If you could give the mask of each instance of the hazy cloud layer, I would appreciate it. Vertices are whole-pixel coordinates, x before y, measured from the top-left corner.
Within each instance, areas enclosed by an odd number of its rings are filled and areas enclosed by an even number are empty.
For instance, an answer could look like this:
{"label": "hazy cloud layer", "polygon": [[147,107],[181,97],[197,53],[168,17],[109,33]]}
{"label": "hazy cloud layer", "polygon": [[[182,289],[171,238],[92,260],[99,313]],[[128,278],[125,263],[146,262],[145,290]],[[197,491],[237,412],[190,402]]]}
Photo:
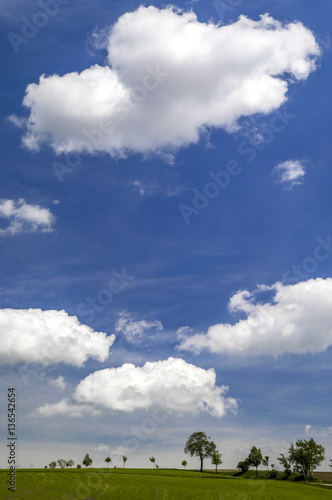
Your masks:
{"label": "hazy cloud layer", "polygon": [[[124,14],[109,30],[104,31],[98,42],[108,50],[108,66],[94,65],[80,73],[74,72],[63,75],[42,75],[38,83],[29,84],[23,101],[30,114],[23,126],[27,129],[22,142],[30,149],[37,149],[43,143],[49,143],[57,153],[65,152],[100,151],[122,157],[134,152],[146,153],[171,151],[198,141],[206,127],[222,127],[230,131],[236,128],[239,117],[262,113],[269,113],[285,102],[289,83],[306,79],[315,68],[315,62],[320,50],[311,31],[298,22],[284,25],[265,13],[257,22],[242,16],[233,24],[224,26],[199,22],[194,12],[182,12],[172,7],[162,9],[141,6],[136,11]],[[22,119],[12,117],[13,123],[22,124]]]}
{"label": "hazy cloud layer", "polygon": [[115,335],[108,336],[102,332],[96,332],[88,326],[80,323],[76,316],[69,316],[65,311],[33,309],[1,309],[0,314],[0,341],[1,345],[0,358],[0,364],[33,363],[40,363],[45,366],[61,363],[78,366],[82,366],[90,356],[102,362],[106,360],[109,354],[109,349],[115,339]]}
{"label": "hazy cloud layer", "polygon": [[[332,278],[323,279],[318,278],[292,285],[284,285],[279,282],[270,287],[260,286],[255,292],[241,291],[231,297],[229,304],[229,311],[236,313],[244,313],[247,317],[233,325],[224,323],[211,326],[205,334],[198,333],[191,336],[185,336],[186,330],[180,331],[180,350],[187,350],[198,353],[205,349],[215,353],[223,353],[233,355],[250,356],[271,355],[276,357],[285,353],[293,353],[298,354],[322,352],[332,345]],[[255,296],[257,292],[271,292],[275,292],[274,299],[267,303],[257,302]]]}
{"label": "hazy cloud layer", "polygon": [[[141,367],[127,363],[118,368],[110,368],[94,372],[80,382],[73,395],[74,409],[79,404],[99,410],[103,409],[119,411],[129,413],[139,409],[150,410],[157,407],[167,411],[181,414],[186,413],[196,414],[200,412],[207,412],[218,418],[222,417],[229,411],[235,412],[237,408],[236,399],[224,397],[228,390],[227,386],[216,386],[216,375],[213,369],[206,370],[190,364],[179,358],[170,358],[166,360],[155,362],[147,362]],[[37,410],[37,414],[48,412],[48,416],[52,415],[52,405],[45,405]],[[57,412],[60,403],[54,406]]]}
{"label": "hazy cloud layer", "polygon": [[35,232],[39,230],[43,232],[49,232],[53,231],[53,226],[55,222],[55,218],[49,210],[38,205],[33,205],[26,203],[24,199],[20,199],[17,201],[9,199],[0,199],[0,219],[4,219],[8,220],[8,226],[4,228],[0,228],[0,236],[6,236],[13,235],[24,232]]}
{"label": "hazy cloud layer", "polygon": [[127,341],[133,343],[139,343],[147,332],[151,332],[159,331],[163,330],[163,326],[160,321],[156,320],[153,321],[139,320],[132,314],[124,311],[119,314],[119,318],[115,326],[115,332],[124,335]]}

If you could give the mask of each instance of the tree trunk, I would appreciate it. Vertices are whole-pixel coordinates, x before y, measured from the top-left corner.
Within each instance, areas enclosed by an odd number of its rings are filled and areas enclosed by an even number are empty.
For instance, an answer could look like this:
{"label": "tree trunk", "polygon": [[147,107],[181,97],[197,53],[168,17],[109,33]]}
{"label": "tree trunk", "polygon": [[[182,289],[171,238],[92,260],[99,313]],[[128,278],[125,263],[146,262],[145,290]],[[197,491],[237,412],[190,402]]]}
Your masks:
{"label": "tree trunk", "polygon": [[256,466],[256,478],[258,474],[258,469],[257,471],[258,466]]}
{"label": "tree trunk", "polygon": [[200,459],[201,463],[200,468],[200,472],[203,472],[203,459],[201,456]]}

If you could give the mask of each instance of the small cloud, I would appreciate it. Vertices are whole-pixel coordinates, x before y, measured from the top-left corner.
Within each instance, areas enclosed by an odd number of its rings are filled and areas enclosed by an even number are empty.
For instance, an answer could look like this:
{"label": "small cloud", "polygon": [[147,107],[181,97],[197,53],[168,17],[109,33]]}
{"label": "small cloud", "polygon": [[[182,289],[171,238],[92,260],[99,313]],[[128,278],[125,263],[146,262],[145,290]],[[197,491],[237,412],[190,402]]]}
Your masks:
{"label": "small cloud", "polygon": [[43,417],[47,418],[49,417],[65,415],[73,418],[82,417],[86,414],[89,414],[95,416],[99,415],[101,412],[88,405],[76,404],[71,404],[68,399],[64,399],[59,402],[54,404],[46,404],[40,407],[30,414],[33,417]]}
{"label": "small cloud", "polygon": [[50,386],[60,390],[64,390],[66,386],[66,383],[64,377],[60,375],[58,378],[54,379],[50,378],[48,379],[48,383]]}
{"label": "small cloud", "polygon": [[278,164],[275,168],[274,166],[273,172],[279,174],[281,183],[288,183],[290,189],[295,185],[300,184],[305,174],[305,169],[303,165],[300,161],[296,160],[289,160]]}
{"label": "small cloud", "polygon": [[20,199],[17,201],[9,199],[0,199],[0,218],[9,220],[8,226],[4,229],[0,228],[0,236],[6,237],[22,233],[32,233],[40,230],[43,232],[52,232],[55,221],[55,216],[51,213],[49,209],[41,207],[40,205],[33,205],[26,203],[24,199]]}
{"label": "small cloud", "polygon": [[110,449],[108,445],[105,445],[101,444],[96,448],[94,448],[95,453],[96,452],[105,453],[105,454],[110,452]]}
{"label": "small cloud", "polygon": [[131,343],[137,343],[141,342],[145,333],[152,330],[160,332],[159,331],[163,330],[163,326],[161,322],[157,320],[149,321],[136,319],[134,314],[124,311],[119,314],[119,318],[115,326],[115,332],[120,333],[125,336],[126,340]]}
{"label": "small cloud", "polygon": [[312,427],[311,425],[305,425],[305,434],[309,434],[310,431]]}

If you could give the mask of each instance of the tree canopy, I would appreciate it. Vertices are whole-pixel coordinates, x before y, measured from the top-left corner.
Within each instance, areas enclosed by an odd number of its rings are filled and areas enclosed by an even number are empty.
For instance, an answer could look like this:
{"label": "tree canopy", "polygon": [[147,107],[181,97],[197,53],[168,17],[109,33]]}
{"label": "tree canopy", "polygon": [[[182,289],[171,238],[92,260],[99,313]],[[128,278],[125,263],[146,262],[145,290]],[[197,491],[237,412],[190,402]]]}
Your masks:
{"label": "tree canopy", "polygon": [[313,438],[309,440],[303,440],[301,439],[297,440],[295,445],[292,443],[289,449],[289,454],[288,458],[289,462],[293,465],[294,470],[301,473],[306,481],[307,479],[308,472],[313,479],[313,472],[320,464],[324,460],[325,456],[325,448],[321,445],[317,444]]}
{"label": "tree canopy", "polygon": [[89,454],[86,454],[82,462],[84,466],[85,465],[87,467],[91,465],[92,464],[92,460],[89,456]]}
{"label": "tree canopy", "polygon": [[256,477],[257,475],[257,470],[258,466],[262,463],[263,457],[260,449],[259,449],[254,446],[251,449],[248,457],[250,465],[254,466],[256,469]]}
{"label": "tree canopy", "polygon": [[217,450],[215,450],[211,455],[211,463],[216,466],[216,467],[215,471],[217,475],[217,469],[218,467],[222,462],[221,458],[222,454]]}
{"label": "tree canopy", "polygon": [[190,435],[186,443],[184,450],[185,454],[190,454],[190,456],[198,456],[200,459],[200,472],[204,471],[203,470],[203,460],[208,457],[211,457],[216,450],[216,446],[214,442],[207,436],[205,432],[195,432]]}

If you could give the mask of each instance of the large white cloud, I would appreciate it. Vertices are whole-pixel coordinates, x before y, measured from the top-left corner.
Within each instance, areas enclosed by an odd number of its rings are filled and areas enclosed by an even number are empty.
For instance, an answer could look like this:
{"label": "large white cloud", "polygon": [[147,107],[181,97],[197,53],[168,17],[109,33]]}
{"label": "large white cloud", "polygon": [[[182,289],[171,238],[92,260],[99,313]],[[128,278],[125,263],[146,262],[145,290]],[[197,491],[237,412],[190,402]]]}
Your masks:
{"label": "large white cloud", "polygon": [[[108,52],[108,66],[95,65],[79,73],[74,72],[63,75],[41,76],[39,83],[27,86],[24,104],[30,111],[23,142],[28,148],[37,149],[42,142],[50,143],[56,152],[102,151],[119,157],[130,153],[172,150],[198,141],[205,127],[223,127],[232,131],[240,117],[260,113],[269,113],[285,102],[289,82],[306,79],[315,68],[315,62],[320,50],[311,31],[298,22],[283,25],[265,13],[257,22],[242,15],[237,22],[225,26],[199,22],[194,12],[182,12],[172,7],[162,9],[141,6],[136,11],[123,15],[107,33],[105,45]],[[17,117],[13,117],[14,123],[21,123]]]}
{"label": "large white cloud", "polygon": [[53,226],[55,222],[55,218],[49,209],[41,207],[40,205],[34,205],[26,203],[25,199],[20,199],[17,201],[9,199],[0,199],[0,218],[8,220],[8,226],[5,228],[0,228],[0,236],[6,236],[13,235],[24,232],[35,232],[39,230],[43,232],[49,232],[53,231]]}
{"label": "large white cloud", "polygon": [[[197,413],[205,411],[218,418],[222,417],[228,411],[236,412],[237,404],[235,398],[225,397],[229,387],[223,386],[216,386],[216,375],[214,369],[206,370],[188,363],[179,358],[170,358],[166,360],[155,362],[147,362],[141,367],[127,363],[118,368],[110,368],[94,372],[80,382],[73,395],[74,407],[80,404],[86,407],[92,407],[98,410],[102,409],[115,410],[129,413],[140,409],[151,410],[157,407],[173,413]],[[51,416],[51,405],[47,405],[47,411],[42,407],[37,410],[37,414],[46,413]],[[58,411],[58,404],[53,407]]]}
{"label": "large white cloud", "polygon": [[250,356],[271,355],[276,357],[286,353],[300,354],[322,352],[332,345],[332,278],[323,279],[318,278],[292,285],[284,285],[279,282],[270,287],[260,286],[256,292],[275,292],[274,298],[270,303],[255,302],[255,292],[243,291],[237,293],[230,299],[229,308],[231,312],[243,313],[248,317],[233,324],[218,324],[210,327],[206,334],[197,333],[191,336],[186,335],[186,330],[181,329],[179,349],[192,351],[197,353],[205,349],[215,353],[222,353],[234,355]]}
{"label": "large white cloud", "polygon": [[109,350],[115,339],[115,335],[108,336],[102,332],[96,332],[88,326],[80,323],[76,316],[69,316],[65,311],[32,309],[1,309],[0,314],[0,364],[33,363],[39,363],[45,366],[61,363],[78,366],[82,366],[90,356],[100,361],[104,361],[108,358]]}

